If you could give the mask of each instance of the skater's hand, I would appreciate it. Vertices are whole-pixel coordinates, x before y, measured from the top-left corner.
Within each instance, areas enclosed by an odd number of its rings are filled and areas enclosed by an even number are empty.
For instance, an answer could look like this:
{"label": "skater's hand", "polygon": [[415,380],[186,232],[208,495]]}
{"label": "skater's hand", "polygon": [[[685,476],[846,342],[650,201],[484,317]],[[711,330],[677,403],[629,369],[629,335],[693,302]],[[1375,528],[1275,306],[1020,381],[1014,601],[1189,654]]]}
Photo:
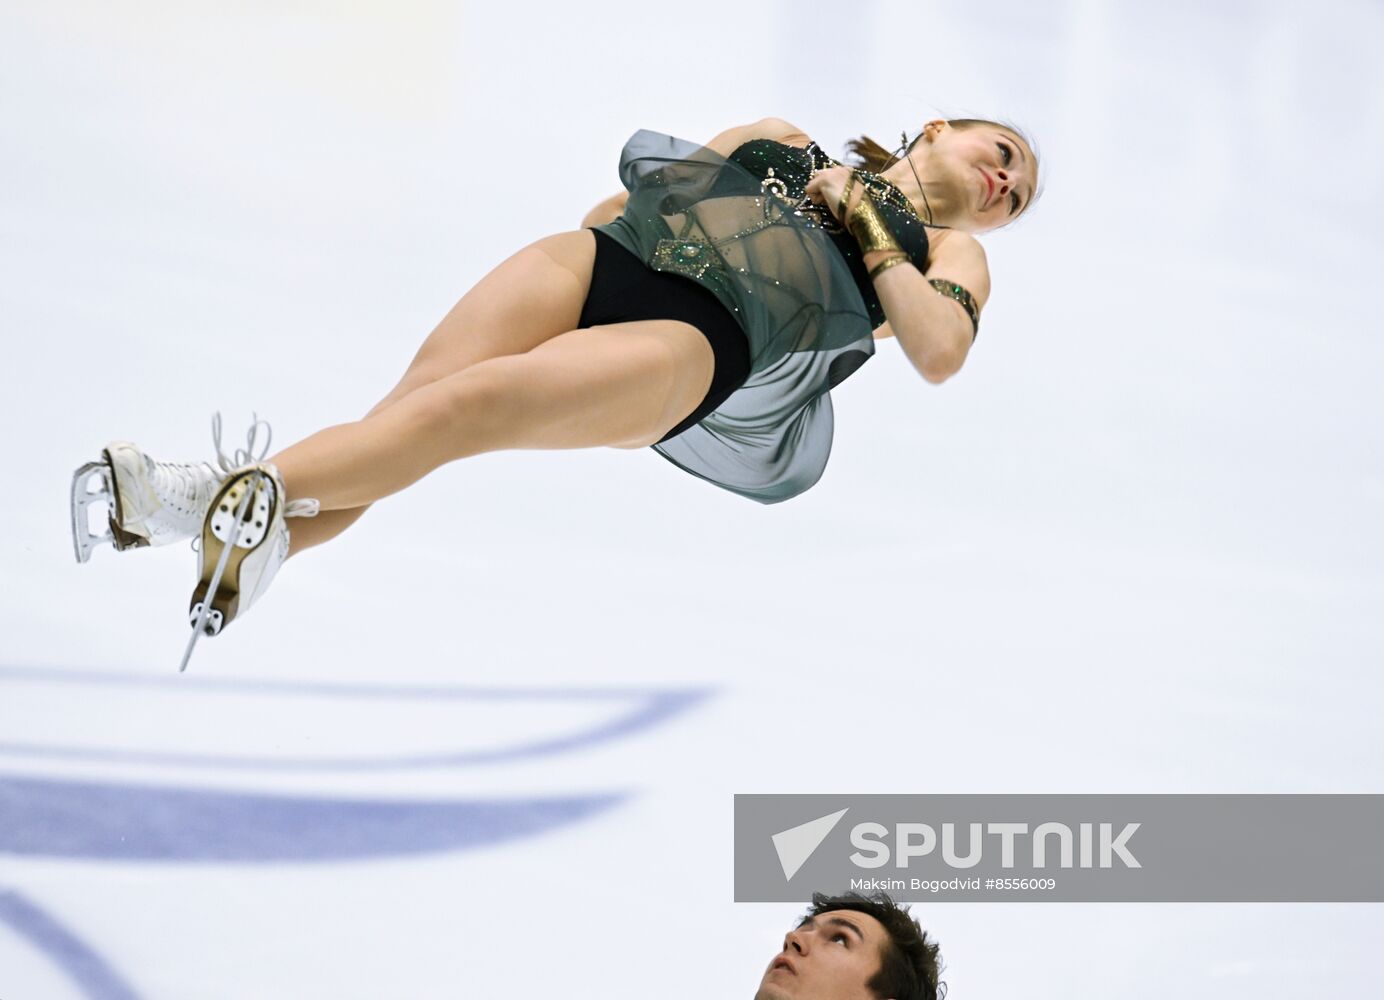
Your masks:
{"label": "skater's hand", "polygon": [[[841,166],[824,168],[814,173],[805,188],[805,193],[816,203],[825,205],[835,218],[844,225],[845,221],[838,210],[841,195],[852,172],[852,168]],[[858,180],[852,192],[851,203],[855,204],[864,188]]]}

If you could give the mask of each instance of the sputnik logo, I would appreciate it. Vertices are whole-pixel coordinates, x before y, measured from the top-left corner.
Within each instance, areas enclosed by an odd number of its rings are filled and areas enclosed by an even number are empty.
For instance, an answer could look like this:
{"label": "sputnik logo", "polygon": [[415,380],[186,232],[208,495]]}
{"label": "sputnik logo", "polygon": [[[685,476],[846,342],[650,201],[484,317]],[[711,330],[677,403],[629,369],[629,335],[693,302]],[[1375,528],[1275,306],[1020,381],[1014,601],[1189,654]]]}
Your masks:
{"label": "sputnik logo", "polygon": [[775,834],[771,838],[778,856],[786,881],[790,881],[816,850],[849,809],[847,808]]}

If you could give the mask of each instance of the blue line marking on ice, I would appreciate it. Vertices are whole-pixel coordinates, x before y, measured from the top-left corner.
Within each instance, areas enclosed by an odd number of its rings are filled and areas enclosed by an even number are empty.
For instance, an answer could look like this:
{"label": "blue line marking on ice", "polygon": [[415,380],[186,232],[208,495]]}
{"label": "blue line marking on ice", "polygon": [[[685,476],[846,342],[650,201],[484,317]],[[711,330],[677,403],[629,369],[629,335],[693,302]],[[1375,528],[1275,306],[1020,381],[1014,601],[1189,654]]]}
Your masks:
{"label": "blue line marking on ice", "polygon": [[138,995],[101,956],[47,913],[15,891],[0,889],[0,922],[9,926],[62,969],[90,1000],[138,1000]]}
{"label": "blue line marking on ice", "polygon": [[582,749],[623,737],[657,725],[697,705],[711,694],[710,689],[592,688],[573,687],[527,688],[326,684],[320,683],[202,679],[189,683],[188,678],[133,674],[111,674],[94,671],[51,670],[0,666],[0,679],[9,681],[127,687],[175,688],[190,694],[216,691],[298,697],[483,701],[549,701],[590,702],[633,701],[635,707],[604,722],[574,733],[511,746],[438,753],[393,756],[296,758],[227,754],[184,753],[0,741],[0,756],[231,769],[334,771],[360,771],[434,767],[461,767],[514,762]]}
{"label": "blue line marking on ice", "polygon": [[540,833],[601,813],[626,799],[619,793],[547,798],[436,800],[386,800],[303,797],[164,786],[56,781],[0,776],[0,852],[20,855],[87,859],[246,862],[312,862],[381,857],[476,848]]}

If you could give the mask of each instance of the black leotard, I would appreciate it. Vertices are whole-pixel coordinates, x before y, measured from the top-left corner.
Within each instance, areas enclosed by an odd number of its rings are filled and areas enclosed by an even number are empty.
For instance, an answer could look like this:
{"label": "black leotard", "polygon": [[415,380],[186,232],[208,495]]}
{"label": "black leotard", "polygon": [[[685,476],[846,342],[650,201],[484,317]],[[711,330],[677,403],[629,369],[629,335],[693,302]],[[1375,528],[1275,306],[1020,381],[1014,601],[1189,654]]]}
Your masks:
{"label": "black leotard", "polygon": [[596,254],[590,289],[578,323],[582,327],[649,319],[674,319],[692,324],[708,339],[716,361],[710,389],[696,409],[659,440],[666,441],[701,421],[747,380],[750,370],[748,341],[738,321],[710,291],[682,276],[653,270],[605,233],[595,228]]}

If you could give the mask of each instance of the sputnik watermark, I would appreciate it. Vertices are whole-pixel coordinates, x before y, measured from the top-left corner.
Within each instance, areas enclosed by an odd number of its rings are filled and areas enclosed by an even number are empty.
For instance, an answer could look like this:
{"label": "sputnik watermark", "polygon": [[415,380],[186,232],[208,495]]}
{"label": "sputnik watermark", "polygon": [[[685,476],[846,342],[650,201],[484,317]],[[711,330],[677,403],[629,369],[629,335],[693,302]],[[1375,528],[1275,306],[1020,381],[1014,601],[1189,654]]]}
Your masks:
{"label": "sputnik watermark", "polygon": [[795,796],[741,795],[736,796],[735,889],[737,901],[801,901],[817,890],[886,891],[903,899],[1065,901],[1384,901],[1384,857],[1376,848],[1384,839],[1384,795]]}
{"label": "sputnik watermark", "polygon": [[[1049,850],[1049,840],[1056,840],[1056,860],[1059,867],[1111,868],[1117,860],[1128,868],[1142,867],[1127,843],[1141,824],[1124,823],[1118,835],[1114,835],[1115,823],[1078,823],[1078,835],[1067,824],[1051,822],[1039,824],[1030,836],[1028,823],[968,823],[968,849],[964,855],[958,850],[956,823],[941,823],[941,858],[948,867],[962,869],[981,864],[987,836],[997,837],[1001,868],[1015,868],[1016,842],[1027,836],[1031,842],[1031,868],[1040,869],[1047,867],[1054,852]],[[912,859],[930,856],[938,847],[938,835],[933,826],[925,823],[899,823],[894,825],[891,851],[890,829],[881,823],[864,822],[851,828],[850,843],[859,850],[850,855],[850,861],[859,867],[874,868],[889,864],[892,857],[896,866],[906,868]],[[1079,846],[1079,861],[1074,861],[1074,842]]]}

